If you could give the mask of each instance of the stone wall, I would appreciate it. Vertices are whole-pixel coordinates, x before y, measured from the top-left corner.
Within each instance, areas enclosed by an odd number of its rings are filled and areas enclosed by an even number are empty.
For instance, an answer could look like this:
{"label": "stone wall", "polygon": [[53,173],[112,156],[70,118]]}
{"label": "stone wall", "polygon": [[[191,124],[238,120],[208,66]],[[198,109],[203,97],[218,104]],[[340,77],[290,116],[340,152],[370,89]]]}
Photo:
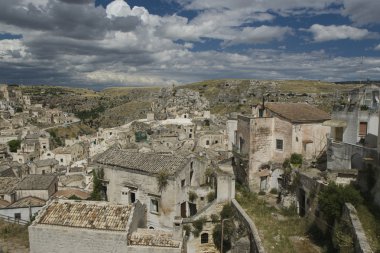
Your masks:
{"label": "stone wall", "polygon": [[33,225],[28,227],[29,233],[30,253],[51,252],[59,253],[74,252],[88,253],[99,252],[108,252],[123,253],[127,252],[127,232],[117,232],[100,230],[84,229],[60,226],[44,225],[38,224],[37,226]]}
{"label": "stone wall", "polygon": [[342,218],[348,221],[352,228],[352,232],[354,241],[355,253],[371,253],[373,252],[369,244],[364,231],[361,223],[358,216],[357,217],[357,212],[354,206],[350,203],[345,203],[344,209],[343,212],[343,216]]}
{"label": "stone wall", "polygon": [[232,201],[232,207],[235,209],[239,219],[245,224],[248,229],[249,238],[250,244],[250,253],[265,253],[265,251],[259,235],[258,231],[254,223],[247,214],[237,201],[234,198]]}

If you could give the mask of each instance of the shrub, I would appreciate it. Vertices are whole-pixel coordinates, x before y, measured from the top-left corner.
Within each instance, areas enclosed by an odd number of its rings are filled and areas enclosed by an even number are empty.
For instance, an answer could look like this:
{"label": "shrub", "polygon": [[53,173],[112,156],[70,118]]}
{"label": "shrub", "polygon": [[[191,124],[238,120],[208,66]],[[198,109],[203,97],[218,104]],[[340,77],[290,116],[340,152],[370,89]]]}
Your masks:
{"label": "shrub", "polygon": [[296,165],[302,164],[303,159],[301,154],[293,153],[292,155],[291,153],[290,162],[292,164],[298,164]]}
{"label": "shrub", "polygon": [[222,210],[220,214],[222,220],[225,219],[233,217],[234,211],[231,205],[229,204],[225,204],[227,205],[224,205]]}
{"label": "shrub", "polygon": [[207,195],[207,198],[208,202],[212,202],[216,197],[216,195],[214,191],[211,191],[213,192],[209,192]]}
{"label": "shrub", "polygon": [[338,185],[334,183],[330,183],[329,185],[319,192],[318,197],[318,202],[321,210],[326,218],[328,222],[332,223],[333,221],[341,216],[342,210],[345,203],[348,202],[356,206],[363,202],[363,199],[358,191],[354,187],[350,185],[344,186]]}
{"label": "shrub", "polygon": [[261,191],[257,194],[262,195],[266,195],[266,192],[265,191]]}
{"label": "shrub", "polygon": [[[224,222],[223,232],[223,251],[225,252],[230,250],[231,248],[231,239],[235,229],[234,223],[230,220]],[[214,228],[213,233],[213,241],[217,249],[220,250],[221,242],[221,236],[222,232],[221,228],[221,224],[217,224]]]}
{"label": "shrub", "polygon": [[166,169],[162,169],[158,174],[157,177],[157,181],[159,192],[161,192],[165,189],[168,184],[169,174]]}
{"label": "shrub", "polygon": [[17,152],[17,149],[19,149],[21,145],[21,141],[19,140],[12,140],[8,142],[8,145],[10,149],[10,152]]}
{"label": "shrub", "polygon": [[190,235],[191,229],[190,225],[186,224],[184,225],[183,226],[183,230],[185,231],[185,235],[188,236]]}
{"label": "shrub", "polygon": [[198,196],[195,192],[191,191],[190,190],[188,194],[189,196],[189,200],[190,202],[194,202],[198,197]]}
{"label": "shrub", "polygon": [[270,193],[275,195],[278,194],[278,190],[276,188],[272,188],[270,191]]}
{"label": "shrub", "polygon": [[204,225],[207,221],[206,217],[202,217],[197,220],[193,222],[193,224],[194,230],[192,232],[194,236],[194,237],[198,237],[201,232],[202,232],[203,228]]}
{"label": "shrub", "polygon": [[219,215],[215,214],[211,214],[210,219],[211,217],[211,219],[214,224],[220,221],[220,219]]}

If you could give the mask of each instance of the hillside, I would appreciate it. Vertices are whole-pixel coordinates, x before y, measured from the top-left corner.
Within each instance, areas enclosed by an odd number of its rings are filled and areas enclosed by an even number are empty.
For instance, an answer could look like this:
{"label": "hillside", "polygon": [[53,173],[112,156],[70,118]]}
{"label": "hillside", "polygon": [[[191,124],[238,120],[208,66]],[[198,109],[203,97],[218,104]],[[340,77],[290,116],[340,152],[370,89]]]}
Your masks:
{"label": "hillside", "polygon": [[[65,111],[74,113],[80,117],[85,124],[93,128],[104,127],[113,127],[137,119],[145,117],[147,112],[151,111],[152,102],[166,104],[168,98],[160,95],[160,87],[122,87],[108,88],[98,92],[89,89],[51,86],[20,86],[24,93],[31,95],[33,103],[40,103],[53,108],[58,107]],[[291,81],[263,81],[231,79],[210,80],[178,86],[173,89],[177,90],[185,88],[198,92],[201,99],[207,99],[212,113],[224,116],[231,112],[250,113],[250,105],[261,102],[264,96],[267,101],[298,102],[309,102],[327,111],[331,110],[332,104],[336,97],[338,92],[344,92],[360,86],[356,84],[335,84],[326,82],[297,80]],[[170,91],[173,88],[165,88]]]}

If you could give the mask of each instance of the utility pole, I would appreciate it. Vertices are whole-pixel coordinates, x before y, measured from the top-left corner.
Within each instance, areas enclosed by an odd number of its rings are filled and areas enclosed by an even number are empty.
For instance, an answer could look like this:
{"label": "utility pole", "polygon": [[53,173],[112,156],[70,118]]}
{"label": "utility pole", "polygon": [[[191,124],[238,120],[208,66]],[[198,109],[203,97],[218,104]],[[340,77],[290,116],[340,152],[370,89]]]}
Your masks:
{"label": "utility pole", "polygon": [[221,245],[220,249],[221,248],[220,252],[223,253],[223,249],[224,233],[224,223],[226,220],[230,220],[230,218],[225,218],[227,219],[222,219],[221,222]]}

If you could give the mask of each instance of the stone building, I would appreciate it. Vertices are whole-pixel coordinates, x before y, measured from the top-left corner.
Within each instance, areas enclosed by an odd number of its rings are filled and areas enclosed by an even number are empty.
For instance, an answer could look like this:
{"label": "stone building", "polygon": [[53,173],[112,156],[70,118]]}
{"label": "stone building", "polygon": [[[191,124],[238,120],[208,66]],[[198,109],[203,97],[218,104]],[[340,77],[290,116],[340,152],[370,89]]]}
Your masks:
{"label": "stone building", "polygon": [[16,188],[16,195],[17,199],[19,199],[30,196],[37,197],[44,200],[48,200],[58,189],[58,179],[56,175],[49,174],[51,175],[44,174],[46,175],[33,174],[35,175],[29,175],[23,178]]}
{"label": "stone building", "polygon": [[17,185],[20,181],[18,178],[14,177],[0,177],[0,200],[2,200],[6,201],[10,204],[14,202],[16,199],[16,193],[15,189]]}
{"label": "stone building", "polygon": [[51,151],[51,152],[53,156],[52,158],[54,158],[58,161],[60,166],[68,166],[72,164],[77,161],[87,158],[87,152],[84,144],[82,143],[77,143],[69,147],[59,147]]}
{"label": "stone building", "polygon": [[46,203],[46,201],[36,197],[34,197],[28,196],[30,197],[25,197],[20,199],[13,203],[3,208],[0,208],[0,215],[6,216],[10,218],[12,218],[16,220],[19,219],[21,220],[30,222],[34,216],[36,216],[38,213]]}
{"label": "stone building", "polygon": [[327,138],[330,128],[322,125],[323,122],[330,119],[330,116],[325,112],[305,103],[268,103],[253,108],[253,115],[247,116],[239,115],[238,119],[236,137],[236,145],[234,146],[235,168],[235,172],[238,180],[248,184],[252,190],[268,191],[272,188],[278,188],[279,180],[282,173],[282,164],[285,159],[290,157],[292,153],[302,154],[303,158],[310,161],[315,160],[326,149]]}
{"label": "stone building", "polygon": [[[104,169],[104,179],[107,184],[107,196],[109,201],[113,203],[130,204],[138,200],[147,206],[147,223],[149,228],[172,228],[175,216],[187,217],[196,213],[206,202],[196,204],[190,200],[189,193],[192,190],[199,189],[199,197],[204,199],[210,191],[214,191],[206,183],[206,167],[207,163],[193,156],[185,157],[152,153],[139,153],[126,150],[110,149],[94,158],[94,166]],[[159,187],[158,178],[164,179],[165,183],[164,187]]]}
{"label": "stone building", "polygon": [[44,174],[55,173],[57,170],[58,164],[59,164],[57,160],[52,158],[51,159],[41,160],[37,160],[32,162],[30,166],[30,173],[33,174]]}
{"label": "stone building", "polygon": [[[328,144],[327,168],[332,170],[337,169],[351,169],[349,168],[362,169],[365,167],[365,161],[373,167],[376,166],[375,161],[377,157],[377,148],[379,125],[379,99],[380,87],[376,85],[370,85],[351,91],[348,96],[347,100],[337,101],[333,109],[332,116],[332,120],[324,124],[331,127],[331,137]],[[369,162],[371,159],[373,163]]]}
{"label": "stone building", "polygon": [[29,227],[29,235],[30,249],[31,253],[40,252],[75,252],[88,253],[97,252],[134,253],[144,253],[153,252],[162,253],[166,252],[171,253],[181,253],[182,241],[175,239],[172,233],[163,231],[154,231],[145,229],[145,214],[144,207],[138,200],[134,204],[124,205],[110,204],[106,202],[84,201],[54,200],[44,208]]}

